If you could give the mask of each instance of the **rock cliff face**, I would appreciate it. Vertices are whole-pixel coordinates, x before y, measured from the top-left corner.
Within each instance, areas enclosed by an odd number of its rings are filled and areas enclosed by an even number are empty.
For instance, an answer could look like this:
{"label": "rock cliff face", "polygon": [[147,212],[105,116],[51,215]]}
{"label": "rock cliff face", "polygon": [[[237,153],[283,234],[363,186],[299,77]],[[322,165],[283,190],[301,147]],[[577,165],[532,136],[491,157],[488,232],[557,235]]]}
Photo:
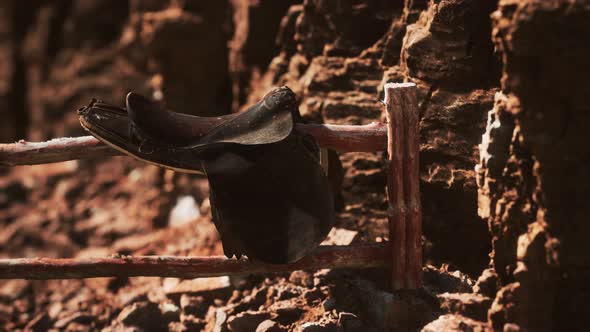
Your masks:
{"label": "rock cliff face", "polygon": [[503,286],[498,293],[489,315],[493,327],[501,329],[507,323],[515,323],[526,330],[580,330],[585,326],[583,321],[589,312],[588,297],[589,243],[585,238],[590,230],[588,222],[589,206],[585,203],[590,183],[588,163],[590,151],[586,143],[588,139],[588,104],[585,100],[590,92],[590,87],[585,82],[590,72],[590,48],[583,41],[590,32],[590,7],[586,1],[514,1],[502,0],[493,16],[493,39],[503,60],[502,93],[496,96],[496,106],[490,113],[490,120],[482,148],[480,206],[480,215],[488,219],[493,238],[493,264]]}
{"label": "rock cliff face", "polygon": [[12,135],[39,140],[48,137],[80,134],[74,109],[94,96],[119,104],[129,90],[135,90],[166,101],[169,107],[184,113],[217,115],[229,112],[231,103],[231,87],[229,75],[227,43],[232,36],[230,4],[222,0],[205,6],[194,3],[135,1],[52,1],[48,2],[26,1],[7,1],[5,13],[11,18],[3,26],[14,27],[19,32],[11,33],[12,43],[7,42],[14,63],[11,80],[13,92],[7,99],[13,107],[4,113],[12,114],[16,128],[28,128]]}
{"label": "rock cliff face", "polygon": [[491,29],[487,18],[496,5],[492,1],[431,1],[426,10],[421,13],[416,23],[408,26],[401,52],[400,68],[406,79],[416,81],[423,90],[423,100],[421,104],[421,162],[423,181],[423,203],[426,208],[424,225],[426,237],[433,241],[433,257],[456,263],[464,270],[473,273],[482,269],[482,261],[489,251],[489,239],[483,223],[478,217],[471,202],[475,200],[477,189],[473,170],[478,157],[476,146],[480,141],[484,128],[485,114],[492,104],[492,97],[496,88],[499,66],[492,53],[493,47],[488,38]]}
{"label": "rock cliff face", "polygon": [[[252,82],[251,102],[255,100],[272,86],[284,84],[291,86],[301,98],[301,111],[307,118],[328,123],[360,124],[380,120],[382,106],[379,100],[383,83],[390,81],[413,81],[419,84],[421,96],[421,165],[424,214],[424,229],[428,244],[428,257],[435,262],[450,262],[470,273],[477,274],[486,264],[490,241],[484,221],[478,218],[476,204],[477,188],[473,169],[478,159],[477,145],[484,130],[486,113],[492,106],[500,71],[490,38],[491,26],[488,17],[497,5],[493,2],[463,1],[424,1],[388,2],[304,1],[303,5],[292,7],[282,23],[279,33],[280,54],[273,59],[265,76]],[[385,178],[375,157],[367,154],[346,154],[341,156],[348,173],[345,189],[358,191],[360,185],[369,197],[354,197],[356,203],[381,201]]]}
{"label": "rock cliff face", "polygon": [[[33,140],[83,134],[74,111],[93,97],[120,104],[130,89],[161,100],[174,111],[209,116],[238,111],[256,101],[273,86],[288,85],[297,93],[302,114],[310,121],[356,125],[382,120],[382,85],[391,81],[412,81],[418,85],[420,102],[421,172],[425,260],[442,268],[425,270],[426,292],[439,300],[412,299],[425,312],[412,323],[395,321],[390,326],[426,326],[426,330],[462,329],[533,330],[580,329],[588,310],[590,267],[586,197],[590,187],[588,133],[589,58],[590,6],[584,0],[490,0],[223,0],[219,1],[155,0],[58,1],[8,0],[0,3],[0,142],[26,138]],[[202,179],[162,171],[123,159],[48,166],[42,171],[0,170],[0,254],[6,256],[111,254],[211,254],[221,250],[214,230],[208,220],[207,185]],[[349,327],[383,329],[387,305],[400,309],[400,299],[357,280],[352,282],[341,275],[319,271],[314,275],[298,271],[289,279],[237,280],[233,295],[227,279],[218,298],[203,296],[212,286],[189,292],[176,289],[172,281],[115,280],[64,283],[63,293],[51,296],[51,289],[62,288],[59,283],[0,283],[0,322],[6,328],[62,328],[150,326],[139,313],[148,313],[173,330],[255,327],[261,322],[278,329],[302,327],[333,329]],[[382,152],[339,154],[344,171],[343,204],[337,225],[356,232],[351,238],[372,241],[388,238]],[[170,212],[178,197],[192,195],[203,217],[192,224],[172,227]],[[378,297],[380,310],[357,303],[369,303]],[[179,317],[164,310],[172,302]],[[146,288],[162,290],[148,298]]]}

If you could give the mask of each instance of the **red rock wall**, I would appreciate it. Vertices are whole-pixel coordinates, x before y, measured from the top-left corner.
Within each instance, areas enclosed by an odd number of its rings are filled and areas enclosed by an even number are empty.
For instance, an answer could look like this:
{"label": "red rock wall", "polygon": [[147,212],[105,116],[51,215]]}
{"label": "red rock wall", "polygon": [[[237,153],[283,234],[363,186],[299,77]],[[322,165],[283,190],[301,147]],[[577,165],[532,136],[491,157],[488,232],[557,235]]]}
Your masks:
{"label": "red rock wall", "polygon": [[426,10],[421,13],[416,23],[408,26],[401,52],[400,70],[405,78],[417,82],[423,94],[421,106],[421,160],[425,234],[433,242],[432,257],[455,263],[464,271],[477,274],[484,265],[489,249],[489,238],[483,221],[477,217],[475,205],[470,204],[476,200],[477,192],[474,169],[478,156],[476,145],[480,142],[484,127],[486,110],[491,107],[493,95],[496,89],[499,66],[493,54],[493,46],[489,40],[490,28],[487,17],[496,7],[495,1],[431,1]]}
{"label": "red rock wall", "polygon": [[0,141],[9,141],[15,137],[24,137],[26,134],[29,115],[25,110],[26,104],[23,93],[25,89],[24,71],[24,67],[22,59],[19,55],[20,48],[24,35],[27,22],[27,18],[22,15],[23,9],[25,5],[16,1],[3,1],[0,5],[0,40],[0,117],[3,119],[0,122]]}
{"label": "red rock wall", "polygon": [[590,184],[588,134],[587,128],[589,123],[587,97],[590,93],[590,85],[586,84],[590,68],[590,49],[585,41],[590,33],[590,7],[586,1],[526,1],[502,0],[493,16],[493,39],[503,60],[502,93],[497,95],[482,147],[482,161],[480,165],[480,215],[488,219],[493,238],[492,262],[502,286],[489,313],[490,322],[495,329],[518,328],[537,331],[552,330],[583,330],[590,307],[587,302],[590,291],[588,287],[590,260],[590,242],[585,238],[590,231],[588,220],[589,205],[585,203]]}
{"label": "red rock wall", "polygon": [[[14,52],[12,40],[12,26],[8,23],[0,25],[0,115],[4,120],[0,126],[0,133],[2,133],[0,137],[3,141],[8,140],[16,135],[12,126],[16,122],[14,118],[14,114],[8,111],[11,106],[9,102],[11,99],[12,80],[14,67],[13,62],[13,54]],[[11,5],[9,2],[0,3],[0,20],[4,22],[10,22]]]}
{"label": "red rock wall", "polygon": [[[409,80],[418,83],[421,96],[421,148],[424,225],[427,241],[427,257],[434,262],[450,262],[476,276],[486,264],[490,241],[485,223],[477,214],[477,190],[474,167],[478,159],[477,147],[485,126],[485,114],[492,106],[500,71],[490,38],[491,28],[488,15],[495,9],[496,2],[462,1],[341,1],[304,1],[303,5],[292,7],[282,22],[278,41],[282,51],[272,62],[263,77],[252,82],[251,103],[274,85],[288,84],[301,98],[300,110],[309,119],[331,123],[361,124],[380,120],[382,107],[378,100],[383,82]],[[375,214],[374,207],[383,207],[384,176],[378,156],[374,154],[343,154],[341,158],[348,173],[343,186],[347,193],[367,193],[348,197],[363,213],[384,221],[384,214]]]}
{"label": "red rock wall", "polygon": [[229,1],[216,1],[211,3],[167,1],[59,1],[5,1],[6,10],[1,12],[8,17],[0,25],[6,32],[0,31],[5,38],[1,38],[2,56],[8,58],[0,80],[9,84],[0,89],[1,111],[7,120],[19,130],[3,135],[3,141],[25,137],[36,140],[58,136],[81,134],[76,114],[72,111],[93,97],[99,97],[114,103],[121,103],[127,91],[133,90],[164,99],[170,108],[186,113],[214,115],[229,113],[232,99],[227,44],[233,35],[231,8]]}

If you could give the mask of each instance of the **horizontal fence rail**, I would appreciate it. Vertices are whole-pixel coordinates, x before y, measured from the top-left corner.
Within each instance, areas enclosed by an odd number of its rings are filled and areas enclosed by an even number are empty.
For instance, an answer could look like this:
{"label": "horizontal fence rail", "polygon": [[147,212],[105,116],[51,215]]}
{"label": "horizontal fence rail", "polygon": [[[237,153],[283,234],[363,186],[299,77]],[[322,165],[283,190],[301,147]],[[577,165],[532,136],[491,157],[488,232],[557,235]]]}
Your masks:
{"label": "horizontal fence rail", "polygon": [[390,265],[391,257],[388,243],[373,244],[350,246],[321,246],[310,255],[294,263],[278,265],[250,261],[246,259],[229,259],[224,256],[189,256],[185,257],[175,256],[124,256],[104,258],[86,258],[82,259],[60,258],[34,258],[0,259],[0,279],[20,278],[41,280],[46,279],[68,279],[106,277],[123,277],[146,276],[189,278],[208,277],[227,275],[239,275],[261,273],[277,273],[308,269],[320,269],[365,268],[386,267]]}
{"label": "horizontal fence rail", "polygon": [[[10,144],[0,144],[0,166],[12,166],[42,164],[79,159],[109,157],[123,154],[97,140],[91,136],[60,138],[42,142],[27,142],[23,140]],[[297,124],[296,130],[315,136],[321,146],[344,152],[361,152],[382,151],[386,150],[387,130],[385,124],[375,123],[360,126],[348,125],[311,124]]]}

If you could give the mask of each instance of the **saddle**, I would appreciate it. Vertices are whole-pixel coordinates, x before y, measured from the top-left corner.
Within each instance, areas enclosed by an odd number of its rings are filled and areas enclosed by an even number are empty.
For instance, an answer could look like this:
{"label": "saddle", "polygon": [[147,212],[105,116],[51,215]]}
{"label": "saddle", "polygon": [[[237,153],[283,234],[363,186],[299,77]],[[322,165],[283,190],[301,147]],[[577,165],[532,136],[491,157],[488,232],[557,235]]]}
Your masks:
{"label": "saddle", "polygon": [[260,101],[243,112],[217,117],[199,117],[167,111],[157,103],[135,93],[128,93],[125,109],[95,100],[78,111],[81,125],[99,140],[124,153],[140,160],[177,171],[204,174],[208,177],[213,221],[220,234],[225,255],[229,258],[245,255],[250,259],[275,264],[282,264],[296,261],[313,251],[327,235],[335,220],[333,197],[328,179],[319,162],[319,147],[313,137],[296,131],[294,124],[301,121],[294,93],[287,87],[281,87],[270,92]]}

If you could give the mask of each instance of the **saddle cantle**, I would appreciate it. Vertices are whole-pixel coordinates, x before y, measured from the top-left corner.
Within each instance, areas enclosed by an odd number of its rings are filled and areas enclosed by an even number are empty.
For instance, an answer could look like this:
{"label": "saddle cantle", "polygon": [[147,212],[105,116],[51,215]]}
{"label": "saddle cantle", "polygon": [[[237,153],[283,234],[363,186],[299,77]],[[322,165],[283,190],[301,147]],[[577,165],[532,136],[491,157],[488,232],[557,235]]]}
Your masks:
{"label": "saddle cantle", "polygon": [[296,261],[311,252],[326,236],[334,223],[333,197],[327,177],[319,163],[319,149],[313,137],[294,130],[294,123],[301,121],[294,94],[287,86],[270,91],[262,100],[243,112],[219,117],[200,117],[165,111],[159,104],[132,92],[127,96],[126,109],[112,106],[95,100],[79,111],[81,125],[101,141],[127,154],[143,161],[179,171],[205,174],[209,181],[213,220],[221,236],[226,257],[246,255],[251,259],[278,264]]}

